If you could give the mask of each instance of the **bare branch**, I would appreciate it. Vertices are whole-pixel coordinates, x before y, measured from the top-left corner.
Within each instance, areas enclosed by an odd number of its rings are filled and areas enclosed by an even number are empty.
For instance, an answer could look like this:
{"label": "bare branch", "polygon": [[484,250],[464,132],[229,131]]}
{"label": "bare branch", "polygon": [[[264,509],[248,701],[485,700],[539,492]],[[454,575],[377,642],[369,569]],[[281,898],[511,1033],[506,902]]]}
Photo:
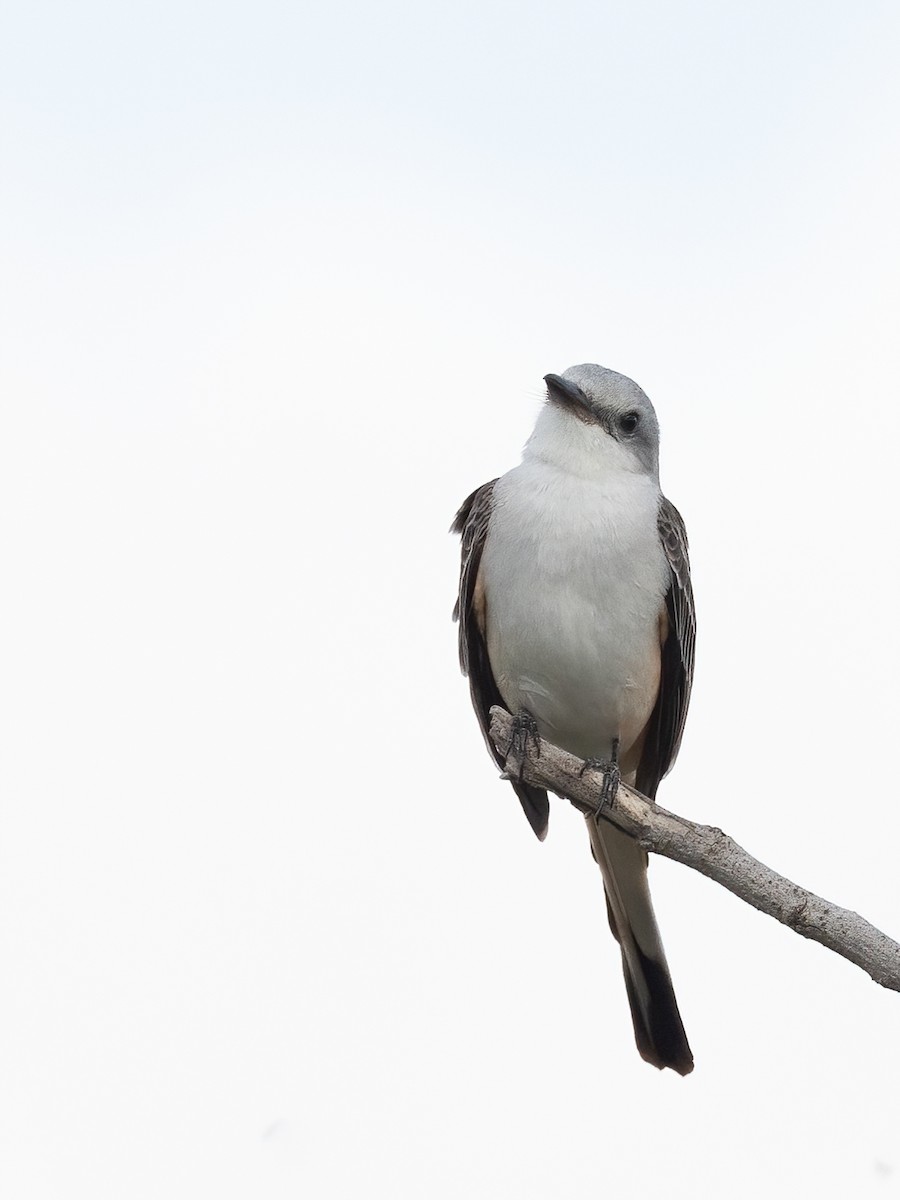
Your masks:
{"label": "bare branch", "polygon": [[[656,806],[640,793],[622,783],[615,800],[603,809],[602,817],[636,838],[646,850],[662,855],[699,871],[760,911],[766,913],[798,933],[825,946],[863,969],[880,985],[900,992],[900,946],[857,914],[833,904],[781,876],[757,860],[718,828],[693,823]],[[523,763],[510,756],[506,765],[510,775],[521,767],[525,781],[563,796],[586,815],[597,814],[598,776],[589,770],[582,775],[583,761],[543,740],[537,754],[530,739]],[[491,736],[501,755],[506,755],[511,739],[512,717],[497,705],[491,709]]]}

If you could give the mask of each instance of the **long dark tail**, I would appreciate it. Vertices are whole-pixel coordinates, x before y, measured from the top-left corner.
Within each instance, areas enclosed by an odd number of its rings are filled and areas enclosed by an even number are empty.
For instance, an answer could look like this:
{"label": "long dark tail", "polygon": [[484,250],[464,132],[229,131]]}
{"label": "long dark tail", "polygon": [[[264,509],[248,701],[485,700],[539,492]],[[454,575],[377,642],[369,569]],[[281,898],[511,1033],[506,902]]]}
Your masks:
{"label": "long dark tail", "polygon": [[603,873],[610,926],[620,945],[627,992],[631,1009],[637,1046],[642,1058],[660,1069],[668,1067],[685,1076],[693,1070],[694,1061],[680,1015],[652,905],[647,877],[647,855],[633,839],[609,824],[586,817],[594,857]]}

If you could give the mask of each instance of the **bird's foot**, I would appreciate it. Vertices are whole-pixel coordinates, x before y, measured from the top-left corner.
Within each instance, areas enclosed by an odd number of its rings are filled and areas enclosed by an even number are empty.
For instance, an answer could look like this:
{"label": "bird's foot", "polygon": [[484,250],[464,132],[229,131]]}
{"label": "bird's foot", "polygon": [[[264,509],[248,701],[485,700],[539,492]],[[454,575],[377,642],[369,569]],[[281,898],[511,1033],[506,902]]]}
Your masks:
{"label": "bird's foot", "polygon": [[536,720],[528,710],[523,708],[513,717],[510,741],[506,753],[507,760],[511,754],[518,763],[518,780],[522,781],[524,766],[529,740],[533,743],[535,756],[540,758],[541,748],[541,741]]}
{"label": "bird's foot", "polygon": [[595,770],[603,773],[603,782],[598,802],[597,811],[598,816],[606,806],[615,800],[621,779],[621,773],[618,763],[619,738],[613,739],[611,759],[607,760],[592,757],[585,760],[579,773],[579,777],[583,777],[586,771]]}

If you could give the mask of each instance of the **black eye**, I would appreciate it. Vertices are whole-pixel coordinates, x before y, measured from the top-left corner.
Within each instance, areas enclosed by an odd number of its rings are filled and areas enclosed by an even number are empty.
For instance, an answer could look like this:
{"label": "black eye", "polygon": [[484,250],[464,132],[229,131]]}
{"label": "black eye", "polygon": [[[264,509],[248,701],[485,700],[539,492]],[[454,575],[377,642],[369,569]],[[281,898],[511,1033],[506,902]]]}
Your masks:
{"label": "black eye", "polygon": [[617,418],[617,424],[620,432],[628,436],[633,435],[638,426],[640,418],[639,412],[630,411],[623,414]]}

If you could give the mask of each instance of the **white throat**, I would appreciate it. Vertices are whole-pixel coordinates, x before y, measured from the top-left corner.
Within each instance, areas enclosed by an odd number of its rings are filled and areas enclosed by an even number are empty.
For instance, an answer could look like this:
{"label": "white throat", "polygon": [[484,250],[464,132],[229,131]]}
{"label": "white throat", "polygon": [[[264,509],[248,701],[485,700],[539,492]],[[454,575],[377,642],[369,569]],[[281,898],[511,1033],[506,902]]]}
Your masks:
{"label": "white throat", "polygon": [[[579,478],[598,481],[621,472],[628,475],[647,475],[647,470],[630,447],[616,440],[599,425],[583,421],[549,401],[543,407],[523,452],[523,461],[543,462]],[[658,477],[654,472],[653,478],[658,487]]]}

